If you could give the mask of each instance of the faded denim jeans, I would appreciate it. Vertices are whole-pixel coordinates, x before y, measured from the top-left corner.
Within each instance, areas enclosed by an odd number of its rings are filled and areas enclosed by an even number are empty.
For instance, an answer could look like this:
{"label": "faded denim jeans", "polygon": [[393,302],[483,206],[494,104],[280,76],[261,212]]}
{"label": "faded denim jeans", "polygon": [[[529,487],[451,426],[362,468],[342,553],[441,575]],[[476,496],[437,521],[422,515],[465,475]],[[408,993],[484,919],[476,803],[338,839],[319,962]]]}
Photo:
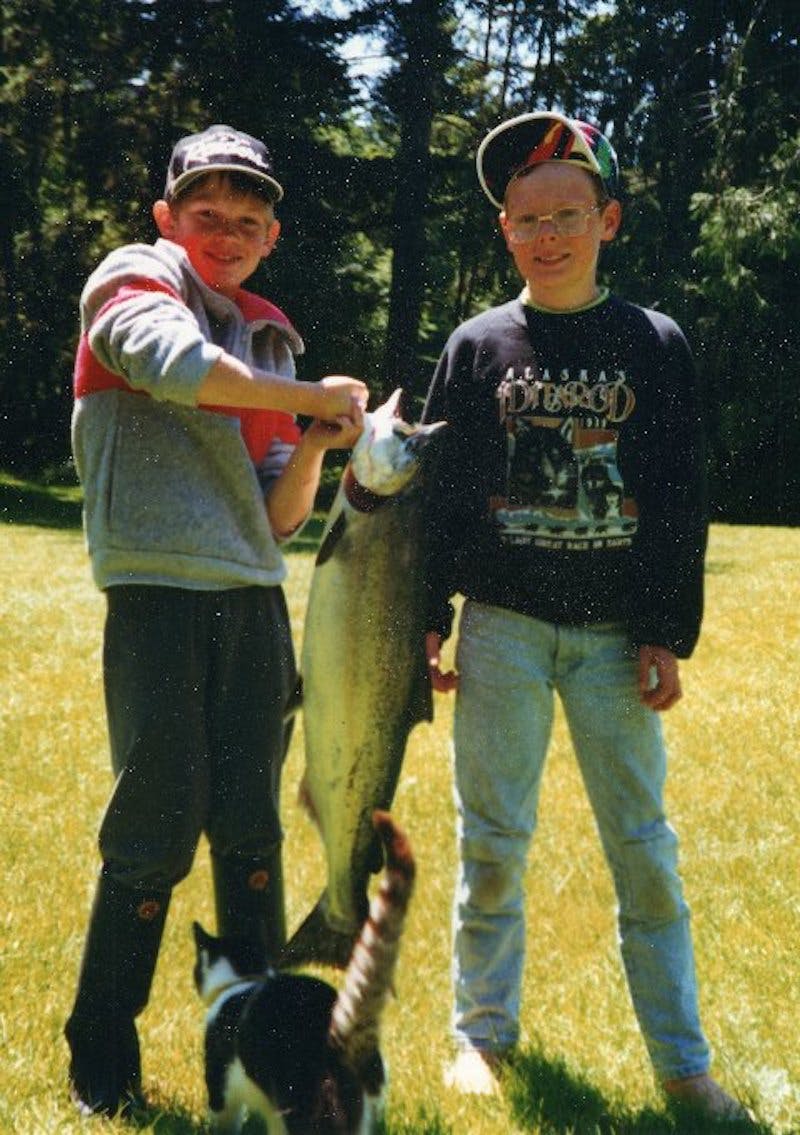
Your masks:
{"label": "faded denim jeans", "polygon": [[[639,702],[635,653],[625,632],[616,626],[559,627],[495,607],[465,603],[456,657],[460,676],[454,723],[455,778],[460,864],[454,915],[454,1033],[460,1046],[499,1050],[518,1041],[521,984],[525,949],[523,882],[527,855],[535,827],[541,775],[552,729],[555,690],[562,701],[575,752],[616,889],[620,948],[633,1004],[656,1073],[661,1080],[703,1073],[709,1065],[709,1050],[699,1021],[690,918],[677,868],[677,839],[664,814],[665,753],[659,716]],[[564,840],[569,838],[568,817],[564,817]]]}

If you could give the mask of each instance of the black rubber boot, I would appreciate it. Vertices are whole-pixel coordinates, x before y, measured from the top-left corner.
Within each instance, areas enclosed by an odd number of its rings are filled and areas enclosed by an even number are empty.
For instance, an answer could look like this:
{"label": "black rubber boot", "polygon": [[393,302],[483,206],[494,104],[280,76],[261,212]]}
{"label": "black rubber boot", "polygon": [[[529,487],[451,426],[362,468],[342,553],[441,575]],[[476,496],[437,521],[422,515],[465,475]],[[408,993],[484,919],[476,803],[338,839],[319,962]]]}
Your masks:
{"label": "black rubber boot", "polygon": [[286,929],[281,849],[280,844],[266,855],[250,857],[229,856],[221,857],[212,854],[212,871],[215,895],[217,930],[219,936],[246,938],[263,943],[269,962],[276,961],[286,941]]}
{"label": "black rubber boot", "polygon": [[82,1113],[112,1115],[147,1106],[141,1094],[141,1069],[138,1037],[134,1021],[148,1000],[171,893],[138,892],[122,886],[101,873],[89,923],[75,1003],[64,1030],[71,1053],[69,1072],[72,1097]]}

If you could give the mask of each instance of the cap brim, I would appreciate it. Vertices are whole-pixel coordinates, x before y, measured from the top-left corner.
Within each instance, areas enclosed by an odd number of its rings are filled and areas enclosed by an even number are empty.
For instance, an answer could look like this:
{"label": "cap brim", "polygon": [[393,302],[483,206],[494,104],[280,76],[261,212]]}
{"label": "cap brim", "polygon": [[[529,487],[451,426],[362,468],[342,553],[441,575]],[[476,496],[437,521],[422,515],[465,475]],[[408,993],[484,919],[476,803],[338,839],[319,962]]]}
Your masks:
{"label": "cap brim", "polygon": [[273,192],[273,203],[279,202],[285,194],[282,187],[273,177],[256,171],[248,167],[232,163],[215,164],[201,168],[187,170],[182,174],[170,185],[168,193],[169,199],[173,199],[186,189],[190,183],[207,174],[217,172],[236,172],[268,186]]}
{"label": "cap brim", "polygon": [[[517,116],[501,124],[488,133],[479,146],[476,157],[477,175],[483,191],[497,208],[502,209],[507,186],[514,176],[530,165],[549,160],[567,160],[602,178],[602,172],[596,157],[581,133],[577,131],[569,118],[556,112],[533,112]],[[562,125],[568,132],[571,144],[569,157],[557,150],[549,158],[538,158],[533,162],[527,161],[528,156],[540,146],[549,128],[556,123]]]}

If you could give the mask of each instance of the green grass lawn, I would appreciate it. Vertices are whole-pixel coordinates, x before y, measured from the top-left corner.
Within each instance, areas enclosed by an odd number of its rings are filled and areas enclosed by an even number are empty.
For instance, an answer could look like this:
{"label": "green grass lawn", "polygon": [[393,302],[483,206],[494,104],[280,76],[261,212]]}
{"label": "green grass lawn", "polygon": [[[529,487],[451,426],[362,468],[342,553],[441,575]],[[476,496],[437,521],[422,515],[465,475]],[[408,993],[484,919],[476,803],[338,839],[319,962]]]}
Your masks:
{"label": "green grass lawn", "polygon": [[[800,962],[800,838],[799,834],[800,530],[715,526],[710,537],[706,626],[696,655],[683,669],[686,697],[664,720],[671,752],[670,815],[681,836],[683,874],[693,915],[702,1009],[719,1079],[753,1106],[766,1132],[800,1131]],[[412,837],[420,873],[396,979],[397,996],[385,1015],[384,1045],[392,1076],[385,1135],[506,1135],[513,1133],[662,1135],[685,1130],[664,1112],[632,1014],[617,955],[612,891],[560,715],[543,786],[539,826],[528,875],[529,945],[524,996],[522,1053],[498,1100],[466,1101],[447,1095],[441,1069],[448,1056],[450,910],[455,862],[449,745],[452,703],[438,697],[436,720],[412,734],[394,811]],[[128,1129],[118,1122],[87,1124],[75,1119],[65,1091],[66,1053],[60,1031],[73,994],[96,865],[96,830],[110,785],[100,673],[103,600],[91,584],[74,490],[46,490],[0,478],[0,691],[0,850],[4,896],[0,909],[0,1135]],[[191,919],[213,926],[210,869],[204,844],[191,875],[175,892],[150,1006],[140,1020],[146,1088],[164,1112],[147,1128],[163,1135],[206,1131],[201,1059],[202,1007],[192,988]],[[297,729],[283,782],[289,926],[299,923],[322,887],[325,866],[315,832],[295,803],[304,741]],[[318,524],[289,558],[288,598],[298,641],[313,562],[311,551]]]}

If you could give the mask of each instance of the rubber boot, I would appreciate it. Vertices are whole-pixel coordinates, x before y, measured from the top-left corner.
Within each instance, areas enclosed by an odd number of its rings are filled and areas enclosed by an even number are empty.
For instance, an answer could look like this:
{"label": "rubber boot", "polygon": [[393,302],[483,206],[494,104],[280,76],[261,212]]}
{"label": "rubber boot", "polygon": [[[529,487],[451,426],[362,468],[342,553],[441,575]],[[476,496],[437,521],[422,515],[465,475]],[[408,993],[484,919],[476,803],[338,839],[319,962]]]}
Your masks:
{"label": "rubber boot", "polygon": [[146,1106],[141,1094],[141,1063],[135,1018],[144,1008],[148,1000],[171,893],[134,892],[101,873],[90,918],[75,1003],[64,1030],[71,1053],[69,1073],[72,1096],[81,1113],[112,1115]]}
{"label": "rubber boot", "polygon": [[281,849],[280,844],[265,855],[249,857],[211,855],[215,900],[218,936],[246,938],[264,944],[267,960],[275,963],[286,941],[286,929]]}

